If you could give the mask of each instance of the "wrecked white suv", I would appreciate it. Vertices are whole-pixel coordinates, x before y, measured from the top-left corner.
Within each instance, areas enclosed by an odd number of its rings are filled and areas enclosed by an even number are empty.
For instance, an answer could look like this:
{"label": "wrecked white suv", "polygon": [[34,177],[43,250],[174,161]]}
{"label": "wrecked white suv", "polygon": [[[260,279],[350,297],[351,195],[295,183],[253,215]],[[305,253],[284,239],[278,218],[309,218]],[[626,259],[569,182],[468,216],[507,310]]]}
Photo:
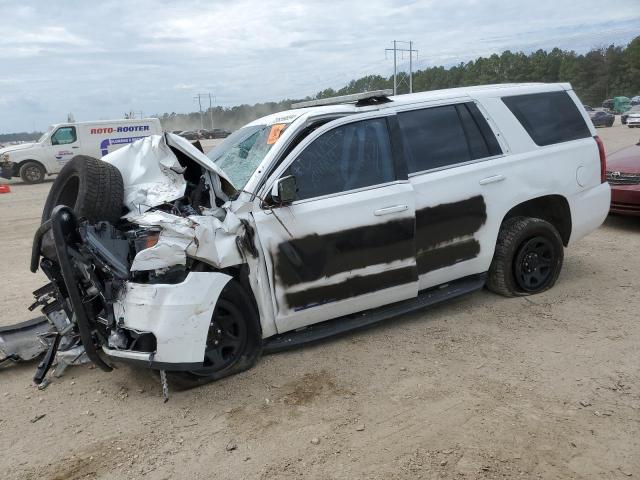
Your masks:
{"label": "wrecked white suv", "polygon": [[556,283],[563,261],[563,248],[598,227],[607,215],[611,191],[604,181],[605,153],[588,117],[568,83],[472,87],[391,97],[384,91],[319,101],[257,120],[233,133],[206,156],[181,137],[170,134],[146,138],[99,159],[77,157],[66,165],[52,187],[34,243],[31,270],[41,268],[52,282],[36,292],[36,301],[59,331],[41,367],[46,369],[57,347],[83,344],[89,358],[106,371],[111,361],[127,361],[161,371],[162,377],[190,386],[235,373],[252,366],[263,350],[277,350],[313,341],[483,288],[511,297],[542,292]]}

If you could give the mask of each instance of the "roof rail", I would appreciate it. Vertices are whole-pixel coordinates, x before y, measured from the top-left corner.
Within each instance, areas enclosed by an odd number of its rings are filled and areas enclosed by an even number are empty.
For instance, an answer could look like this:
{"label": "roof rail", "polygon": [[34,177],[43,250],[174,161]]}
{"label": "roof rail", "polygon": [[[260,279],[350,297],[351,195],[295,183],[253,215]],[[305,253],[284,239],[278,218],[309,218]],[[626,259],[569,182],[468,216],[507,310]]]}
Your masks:
{"label": "roof rail", "polygon": [[317,106],[351,103],[370,104],[381,103],[391,101],[388,97],[392,95],[393,91],[390,89],[385,89],[381,90],[378,90],[340,96],[325,98],[314,100],[295,103],[291,105],[292,109]]}

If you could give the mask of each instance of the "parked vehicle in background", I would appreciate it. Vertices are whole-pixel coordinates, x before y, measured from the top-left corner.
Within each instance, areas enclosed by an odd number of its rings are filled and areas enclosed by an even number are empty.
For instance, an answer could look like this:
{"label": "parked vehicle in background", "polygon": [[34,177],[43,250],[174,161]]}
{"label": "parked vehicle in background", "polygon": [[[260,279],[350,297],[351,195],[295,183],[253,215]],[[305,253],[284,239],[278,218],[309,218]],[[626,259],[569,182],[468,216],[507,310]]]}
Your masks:
{"label": "parked vehicle in background", "polygon": [[230,132],[222,129],[216,128],[211,129],[206,129],[198,130],[198,134],[200,135],[200,138],[207,139],[216,139],[225,138],[230,135]]}
{"label": "parked vehicle in background", "polygon": [[627,123],[627,118],[629,114],[640,113],[640,105],[634,105],[626,112],[621,115],[621,123],[624,125],[628,124]]}
{"label": "parked vehicle in background", "polygon": [[615,119],[615,115],[609,113],[602,110],[594,111],[589,112],[589,117],[595,127],[611,127],[614,123]]}
{"label": "parked vehicle in background", "polygon": [[[5,170],[11,172],[11,176],[20,176],[25,183],[38,183],[44,180],[45,176],[59,173],[62,167],[72,158],[78,155],[84,155],[99,158],[137,140],[148,136],[161,134],[162,130],[159,119],[154,118],[146,119],[131,119],[96,121],[68,123],[52,125],[44,135],[35,143],[27,143],[6,147],[0,150],[0,162],[4,164]],[[10,164],[11,168],[5,168]]]}
{"label": "parked vehicle in background", "polygon": [[176,135],[179,135],[184,131],[180,130],[175,130],[170,133],[172,133]]}
{"label": "parked vehicle in background", "polygon": [[215,128],[211,130],[212,138],[216,139],[220,139],[228,137],[232,133],[224,129]]}
{"label": "parked vehicle in background", "polygon": [[183,131],[178,135],[188,140],[196,140],[200,139],[200,136],[197,131]]}
{"label": "parked vehicle in background", "polygon": [[[630,128],[640,127],[640,106],[634,106],[628,113],[626,119],[627,126]],[[637,110],[632,110],[635,109]]]}
{"label": "parked vehicle in background", "polygon": [[613,102],[613,110],[615,114],[621,114],[627,111],[631,108],[631,102],[629,98],[624,96],[617,96],[619,97],[614,97]]}
{"label": "parked vehicle in background", "polygon": [[613,112],[614,108],[614,100],[612,99],[605,99],[607,100],[603,101],[601,106],[605,111],[609,112]]}
{"label": "parked vehicle in background", "polygon": [[[40,267],[52,283],[35,293],[44,314],[65,318],[70,332],[80,334],[88,357],[105,370],[110,370],[104,359],[126,361],[157,370],[178,384],[194,386],[250,368],[264,350],[277,350],[312,341],[425,307],[484,287],[507,297],[537,294],[555,285],[563,264],[564,249],[597,228],[608,215],[611,187],[605,181],[605,149],[569,84],[503,84],[393,96],[387,90],[300,103],[291,110],[263,117],[236,131],[206,156],[180,137],[169,134],[140,141],[105,158],[99,168],[112,173],[99,190],[108,203],[95,196],[82,197],[59,178],[52,187],[43,214],[44,223],[34,241],[31,269]],[[86,177],[70,163],[67,171],[93,188],[99,177]],[[138,171],[150,172],[141,183]],[[54,240],[44,241],[49,227]]]}
{"label": "parked vehicle in background", "polygon": [[608,156],[606,178],[611,187],[612,194],[610,212],[620,214],[640,216],[640,141],[638,144],[622,149]]}
{"label": "parked vehicle in background", "polygon": [[640,105],[640,96],[635,96],[631,98],[631,106]]}
{"label": "parked vehicle in background", "polygon": [[594,111],[594,108],[588,105],[583,105],[584,109],[588,112],[590,112]]}

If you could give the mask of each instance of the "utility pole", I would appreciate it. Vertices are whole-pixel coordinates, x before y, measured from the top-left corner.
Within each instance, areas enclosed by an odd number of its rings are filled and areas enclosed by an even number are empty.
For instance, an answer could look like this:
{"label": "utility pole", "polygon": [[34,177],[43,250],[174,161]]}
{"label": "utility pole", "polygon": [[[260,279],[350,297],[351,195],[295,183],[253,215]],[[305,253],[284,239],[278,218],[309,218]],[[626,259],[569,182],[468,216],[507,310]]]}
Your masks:
{"label": "utility pole", "polygon": [[201,124],[201,129],[203,129],[203,114],[201,100],[201,96],[205,94],[199,94],[193,98],[196,99],[197,99],[199,104],[199,109]]}
{"label": "utility pole", "polygon": [[[389,48],[385,49],[385,53],[388,51],[393,51],[394,67],[394,86],[393,91],[396,96],[399,87],[404,83],[408,86],[409,93],[413,92],[412,72],[413,70],[413,54],[415,53],[417,59],[418,50],[413,49],[413,41],[401,41],[393,40],[393,48]],[[397,55],[399,51],[403,55],[405,51],[409,53],[409,73],[408,78],[404,71],[400,76],[397,71]],[[399,48],[397,44],[408,44],[409,48]]]}
{"label": "utility pole", "polygon": [[210,92],[208,93],[199,93],[193,98],[198,100],[201,124],[201,129],[204,129],[203,122],[202,97],[209,98],[209,113],[211,125],[211,128],[213,128],[213,124],[212,103],[212,99],[215,99]]}
{"label": "utility pole", "polygon": [[209,114],[210,118],[211,128],[212,130],[214,128],[213,121],[212,101],[212,97],[211,93],[208,94],[209,98]]}

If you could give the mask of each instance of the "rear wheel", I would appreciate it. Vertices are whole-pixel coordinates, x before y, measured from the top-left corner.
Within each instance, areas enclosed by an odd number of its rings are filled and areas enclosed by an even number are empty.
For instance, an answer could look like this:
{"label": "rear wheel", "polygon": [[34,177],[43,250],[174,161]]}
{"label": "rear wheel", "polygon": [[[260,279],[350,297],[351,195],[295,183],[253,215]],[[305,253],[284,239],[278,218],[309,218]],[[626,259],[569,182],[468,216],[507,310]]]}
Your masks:
{"label": "rear wheel", "polygon": [[167,372],[168,379],[174,386],[180,389],[187,389],[208,383],[251,368],[259,358],[262,348],[262,343],[259,319],[252,302],[248,295],[237,281],[232,279],[228,283],[223,290],[218,300],[212,316],[207,336],[203,366],[201,370],[182,372]]}
{"label": "rear wheel", "polygon": [[563,261],[563,246],[561,238],[557,230],[548,222],[538,218],[515,217],[505,221],[501,227],[496,245],[495,253],[489,271],[487,286],[491,291],[507,297],[530,295],[542,292],[552,287],[555,283],[561,270]]}
{"label": "rear wheel", "polygon": [[39,163],[35,161],[28,161],[21,165],[19,172],[20,176],[24,183],[31,184],[39,183],[43,182],[46,174],[45,168]]}

